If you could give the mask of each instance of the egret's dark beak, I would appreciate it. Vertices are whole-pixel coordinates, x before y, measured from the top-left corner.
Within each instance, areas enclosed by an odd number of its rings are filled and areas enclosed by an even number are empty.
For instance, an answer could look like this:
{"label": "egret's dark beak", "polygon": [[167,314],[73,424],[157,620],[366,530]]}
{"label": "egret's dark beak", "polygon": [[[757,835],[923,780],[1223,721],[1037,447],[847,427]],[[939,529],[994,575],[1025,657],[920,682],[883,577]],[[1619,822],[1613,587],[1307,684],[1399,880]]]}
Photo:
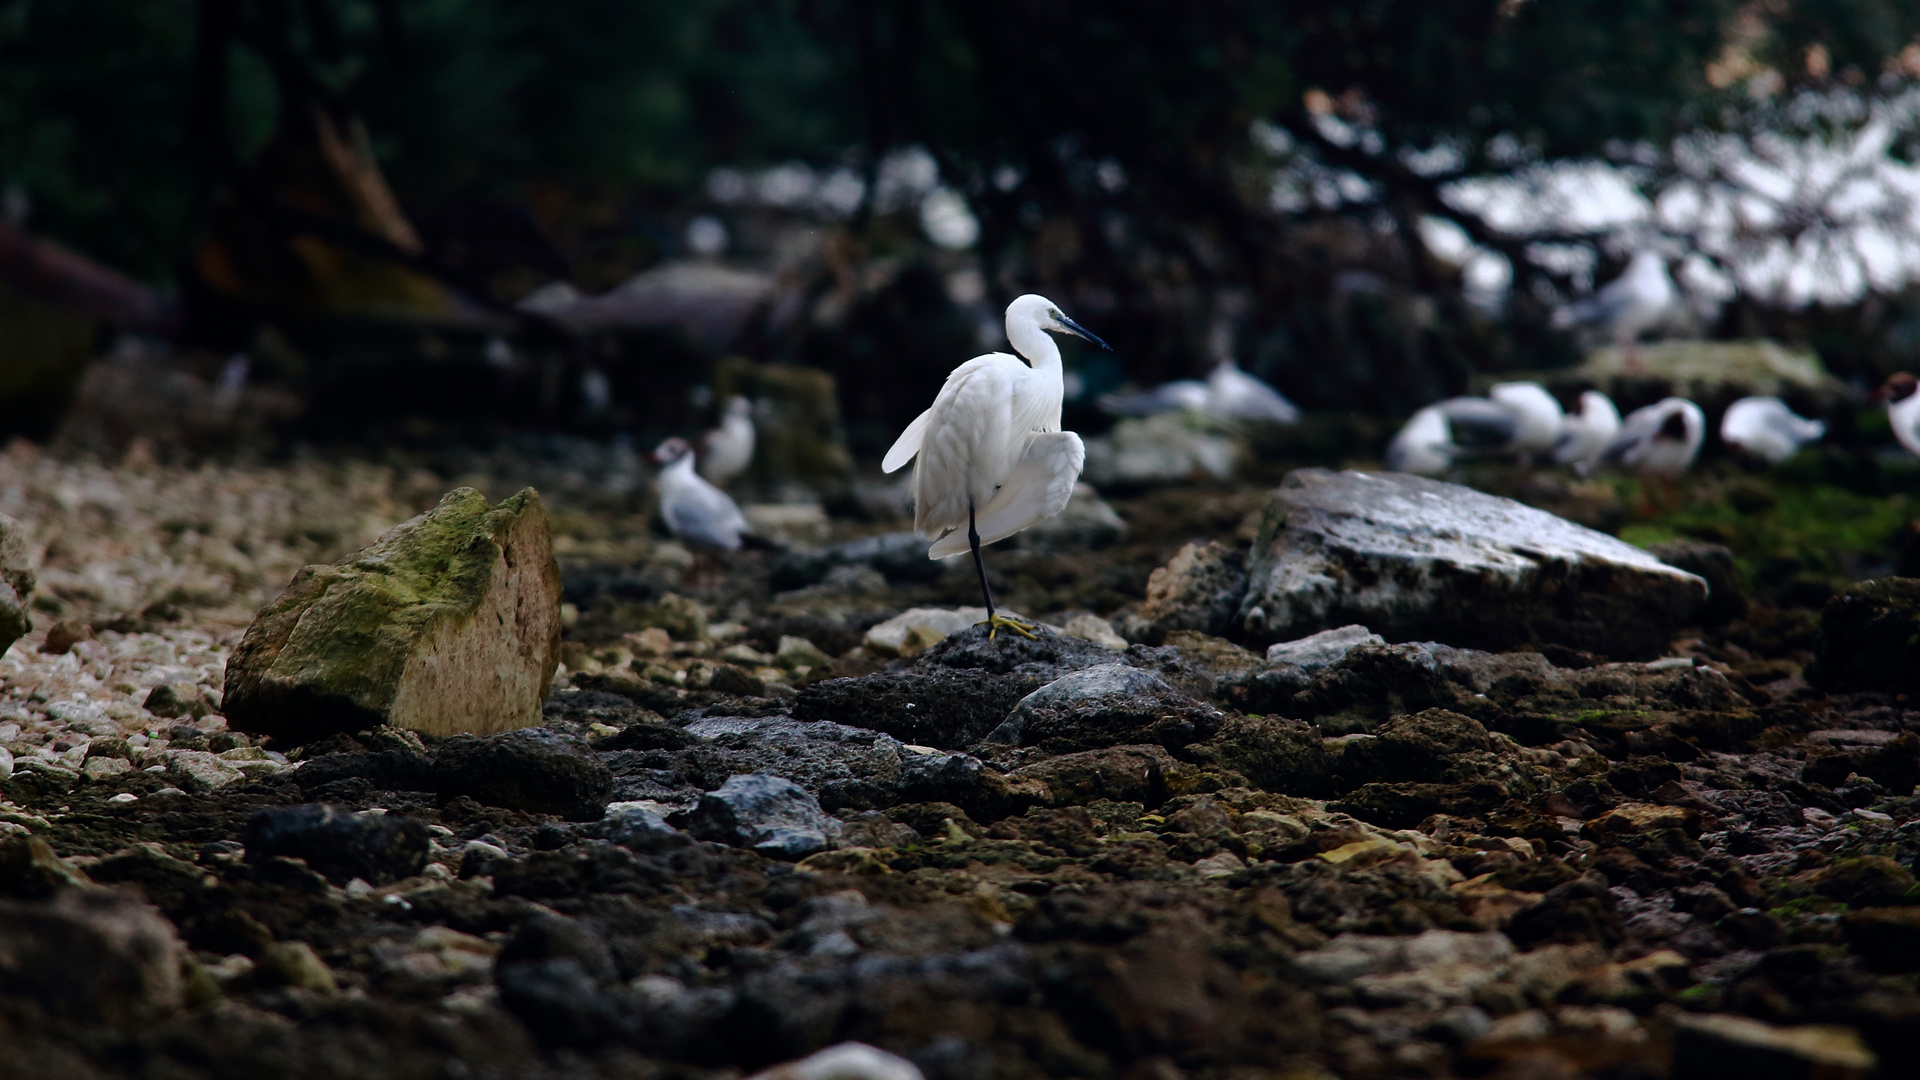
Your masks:
{"label": "egret's dark beak", "polygon": [[1094,344],[1107,351],[1113,351],[1112,347],[1098,337],[1070,318],[1059,314],[1056,318],[1058,323],[1069,332]]}

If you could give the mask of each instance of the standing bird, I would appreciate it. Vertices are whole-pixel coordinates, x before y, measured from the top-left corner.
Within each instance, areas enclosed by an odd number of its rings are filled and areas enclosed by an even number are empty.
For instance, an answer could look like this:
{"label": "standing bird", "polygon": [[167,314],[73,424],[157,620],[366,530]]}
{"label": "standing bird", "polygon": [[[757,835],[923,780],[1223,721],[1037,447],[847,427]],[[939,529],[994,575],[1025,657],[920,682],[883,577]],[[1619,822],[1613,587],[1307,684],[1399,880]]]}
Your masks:
{"label": "standing bird", "polygon": [[1222,421],[1263,421],[1280,424],[1296,423],[1300,416],[1299,408],[1266,383],[1242,370],[1230,359],[1222,359],[1205,381],[1186,379],[1166,383],[1149,390],[1128,394],[1104,395],[1099,404],[1103,410],[1113,415],[1144,416],[1185,409]]}
{"label": "standing bird", "polygon": [[1890,423],[1896,437],[1903,446],[1915,455],[1920,455],[1920,380],[1910,373],[1900,372],[1892,375],[1872,396],[1873,400],[1886,402]]}
{"label": "standing bird", "polygon": [[916,531],[933,538],[928,557],[936,560],[971,549],[988,613],[989,639],[1002,626],[1032,638],[1031,626],[997,615],[979,549],[1061,511],[1067,504],[1084,461],[1085,449],[1078,435],[1060,430],[1064,389],[1061,355],[1049,333],[1071,333],[1110,351],[1110,346],[1066,316],[1047,298],[1027,293],[1008,306],[1004,323],[1012,347],[1032,365],[1006,353],[989,353],[967,361],[949,375],[932,406],[911,423],[884,457],[883,470],[891,474],[918,456],[913,479]]}
{"label": "standing bird", "polygon": [[659,478],[660,510],[670,532],[696,554],[696,563],[702,555],[739,549],[747,537],[748,523],[733,499],[695,473],[695,454],[690,444],[684,439],[673,437],[663,441],[650,457],[654,463],[664,466]]}
{"label": "standing bird", "polygon": [[1511,412],[1515,421],[1514,431],[1504,450],[1525,459],[1551,451],[1561,436],[1565,417],[1562,408],[1549,392],[1537,382],[1523,381],[1496,384],[1490,388],[1487,398]]}
{"label": "standing bird", "polygon": [[1555,462],[1572,466],[1577,474],[1586,476],[1612,443],[1622,427],[1622,421],[1616,406],[1608,396],[1596,390],[1582,392],[1580,412],[1565,417],[1561,437],[1554,451]]}
{"label": "standing bird", "polygon": [[1820,439],[1825,433],[1824,423],[1799,416],[1777,397],[1749,396],[1736,401],[1724,412],[1719,438],[1725,443],[1771,464],[1777,464],[1792,456],[1804,444]]}
{"label": "standing bird", "polygon": [[1392,470],[1430,475],[1445,471],[1457,456],[1508,451],[1521,424],[1512,408],[1486,398],[1456,397],[1425,407],[1415,413],[1390,444],[1386,453],[1387,466]]}
{"label": "standing bird", "polygon": [[1705,417],[1699,406],[1684,398],[1671,397],[1634,411],[1627,416],[1620,431],[1603,456],[1639,474],[1642,479],[1643,510],[1651,510],[1646,480],[1657,480],[1663,491],[1663,501],[1669,509],[1678,507],[1678,479],[1694,461],[1705,436]]}
{"label": "standing bird", "polygon": [[745,470],[752,461],[755,448],[755,429],[752,419],[752,405],[746,397],[736,395],[728,399],[723,411],[720,425],[703,436],[699,460],[699,472],[715,485],[724,486]]}
{"label": "standing bird", "polygon": [[1582,324],[1602,329],[1624,351],[1626,369],[1636,372],[1640,369],[1638,337],[1661,323],[1679,297],[1663,258],[1658,252],[1643,249],[1634,255],[1626,271],[1592,296],[1569,305],[1554,314],[1552,325],[1563,330]]}

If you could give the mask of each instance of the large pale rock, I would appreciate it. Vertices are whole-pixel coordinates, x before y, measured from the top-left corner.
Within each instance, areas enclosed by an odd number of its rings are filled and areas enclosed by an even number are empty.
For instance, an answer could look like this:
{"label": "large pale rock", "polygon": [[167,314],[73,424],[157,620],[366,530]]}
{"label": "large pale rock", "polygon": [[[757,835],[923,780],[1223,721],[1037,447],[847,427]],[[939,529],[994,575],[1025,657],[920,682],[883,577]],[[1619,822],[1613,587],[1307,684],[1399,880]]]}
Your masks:
{"label": "large pale rock", "polygon": [[1708,597],[1704,580],[1664,564],[1645,551],[1534,508],[1457,485],[1401,474],[1301,469],[1273,491],[1247,564],[1248,589],[1237,610],[1241,633],[1248,641],[1267,645],[1350,623],[1361,623],[1391,640],[1429,639],[1459,646],[1497,650],[1525,644],[1555,643],[1620,658],[1656,655]]}
{"label": "large pale rock", "polygon": [[28,597],[36,583],[36,576],[30,565],[26,548],[25,530],[21,523],[0,513],[0,655],[4,655],[12,643],[33,629],[27,606]]}
{"label": "large pale rock", "polygon": [[438,507],[391,530],[371,546],[337,564],[305,566],[283,593],[259,613],[227,665],[224,704],[230,727],[297,742],[383,723],[436,735],[490,734],[536,724],[559,657],[561,581],[552,552],[548,518],[537,493],[529,488],[493,507],[474,489],[461,488],[444,497]]}

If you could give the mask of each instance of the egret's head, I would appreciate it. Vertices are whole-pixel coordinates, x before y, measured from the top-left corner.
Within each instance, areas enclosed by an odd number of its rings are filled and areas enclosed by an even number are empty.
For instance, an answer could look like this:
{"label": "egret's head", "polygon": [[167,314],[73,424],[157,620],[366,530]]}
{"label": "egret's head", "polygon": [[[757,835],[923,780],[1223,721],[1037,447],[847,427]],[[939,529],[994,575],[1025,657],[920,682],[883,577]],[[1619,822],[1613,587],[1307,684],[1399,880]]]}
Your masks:
{"label": "egret's head", "polygon": [[1069,334],[1083,338],[1109,351],[1113,351],[1109,345],[1063,313],[1052,301],[1036,294],[1026,294],[1015,299],[1006,311],[1010,337],[1014,326],[1022,324],[1034,326],[1047,332]]}
{"label": "egret's head", "polygon": [[1913,396],[1920,388],[1920,381],[1915,375],[1905,372],[1899,372],[1890,376],[1885,383],[1871,394],[1872,400],[1893,403],[1901,402]]}
{"label": "egret's head", "polygon": [[661,443],[649,457],[650,462],[663,466],[671,465],[692,455],[694,449],[686,440],[678,437],[670,437]]}

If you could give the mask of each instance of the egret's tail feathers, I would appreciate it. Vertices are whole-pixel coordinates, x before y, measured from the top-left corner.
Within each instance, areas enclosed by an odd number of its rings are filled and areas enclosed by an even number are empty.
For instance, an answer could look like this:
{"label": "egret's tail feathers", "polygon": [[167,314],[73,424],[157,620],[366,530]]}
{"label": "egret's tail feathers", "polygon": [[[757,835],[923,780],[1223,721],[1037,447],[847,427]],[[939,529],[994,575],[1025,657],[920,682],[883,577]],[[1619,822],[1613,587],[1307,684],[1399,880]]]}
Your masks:
{"label": "egret's tail feathers", "polygon": [[[975,526],[983,545],[1003,539],[1059,512],[1067,505],[1084,461],[1084,445],[1076,434],[1067,431],[1037,434],[1019,463],[991,501],[976,511]],[[970,549],[966,530],[957,528],[934,541],[929,550],[929,559],[941,559]]]}

